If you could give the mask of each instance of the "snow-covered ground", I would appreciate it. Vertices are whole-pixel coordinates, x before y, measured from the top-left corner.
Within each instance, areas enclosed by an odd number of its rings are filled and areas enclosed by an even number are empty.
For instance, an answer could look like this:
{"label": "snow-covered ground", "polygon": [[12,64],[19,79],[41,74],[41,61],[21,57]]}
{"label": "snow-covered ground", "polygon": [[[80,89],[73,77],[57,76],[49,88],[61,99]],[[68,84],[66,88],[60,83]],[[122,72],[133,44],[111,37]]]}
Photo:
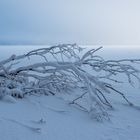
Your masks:
{"label": "snow-covered ground", "polygon": [[[88,114],[71,105],[69,105],[65,94],[64,99],[64,101],[63,96],[35,96],[30,96],[23,99],[18,99],[10,103],[6,97],[5,100],[0,101],[0,140],[126,140],[140,140],[140,132],[139,134],[140,126],[140,89],[131,87],[127,85],[120,85],[120,89],[125,92],[127,97],[133,102],[135,106],[133,107],[128,106],[122,98],[113,94],[110,98],[111,102],[114,107],[114,110],[109,110],[110,121],[98,122],[90,118]],[[98,53],[102,55],[106,58],[120,59],[121,58],[138,58],[139,56],[140,49],[136,48],[129,48],[113,47],[115,48],[105,46],[104,49]],[[40,46],[0,46],[0,58],[3,59],[14,53],[22,54]]]}

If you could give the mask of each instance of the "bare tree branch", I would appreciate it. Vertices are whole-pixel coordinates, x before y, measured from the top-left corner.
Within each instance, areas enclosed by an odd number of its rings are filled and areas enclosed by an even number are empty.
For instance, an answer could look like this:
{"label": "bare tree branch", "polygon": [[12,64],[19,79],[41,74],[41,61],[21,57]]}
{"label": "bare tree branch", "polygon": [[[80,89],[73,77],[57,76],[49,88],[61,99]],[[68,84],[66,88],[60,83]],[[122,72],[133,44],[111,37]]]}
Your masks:
{"label": "bare tree branch", "polygon": [[[140,59],[133,59],[111,60],[105,60],[100,56],[96,54],[98,50],[102,49],[102,46],[96,49],[92,49],[86,52],[85,52],[81,56],[80,52],[84,49],[75,44],[59,44],[61,45],[53,46],[48,48],[44,48],[33,50],[25,54],[17,56],[13,55],[7,59],[0,62],[0,95],[1,99],[4,95],[9,95],[13,96],[19,94],[21,98],[31,93],[38,94],[43,94],[47,95],[51,94],[54,95],[62,91],[77,90],[78,88],[83,89],[83,93],[79,93],[79,94],[75,99],[70,102],[77,105],[90,113],[91,111],[94,115],[98,114],[99,119],[101,115],[105,117],[106,111],[106,107],[113,108],[106,96],[106,93],[110,93],[111,90],[121,95],[129,105],[133,105],[125,96],[123,93],[115,89],[112,82],[116,83],[121,83],[124,81],[120,81],[116,78],[119,74],[127,76],[127,81],[128,79],[129,84],[133,85],[134,77],[140,84],[140,78],[138,75],[140,71],[133,66],[133,64],[140,63]],[[78,100],[82,100],[85,95],[88,101],[89,106],[88,108],[77,103]],[[43,58],[41,62],[37,62],[31,61],[33,57],[37,56]],[[24,61],[28,61],[31,63],[22,63]]]}

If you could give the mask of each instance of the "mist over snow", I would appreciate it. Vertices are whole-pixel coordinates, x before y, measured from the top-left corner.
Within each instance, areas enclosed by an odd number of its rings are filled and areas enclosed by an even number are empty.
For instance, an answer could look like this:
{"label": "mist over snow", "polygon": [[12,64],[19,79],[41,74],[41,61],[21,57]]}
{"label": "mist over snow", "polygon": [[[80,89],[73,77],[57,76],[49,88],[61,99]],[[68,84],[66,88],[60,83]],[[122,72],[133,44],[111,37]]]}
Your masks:
{"label": "mist over snow", "polygon": [[140,34],[140,30],[139,26],[140,24],[140,19],[139,15],[140,11],[140,4],[139,0],[105,0],[107,1],[99,0],[62,0],[57,1],[53,0],[6,0],[2,1],[2,0],[0,2],[0,44],[45,44],[70,43],[77,43],[81,45],[129,45],[140,45],[140,40],[139,38]]}

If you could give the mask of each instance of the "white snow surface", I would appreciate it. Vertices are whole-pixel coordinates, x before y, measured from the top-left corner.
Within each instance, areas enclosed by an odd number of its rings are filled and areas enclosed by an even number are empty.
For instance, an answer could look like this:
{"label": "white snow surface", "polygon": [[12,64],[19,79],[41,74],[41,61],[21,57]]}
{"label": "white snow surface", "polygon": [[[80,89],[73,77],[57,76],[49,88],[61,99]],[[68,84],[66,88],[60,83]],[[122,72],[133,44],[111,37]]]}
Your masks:
{"label": "white snow surface", "polygon": [[[8,97],[0,101],[0,140],[140,140],[140,89],[131,87],[127,85],[117,87],[121,89],[126,93],[127,98],[136,105],[133,107],[128,106],[124,100],[120,97],[112,93],[110,100],[113,106],[114,106],[114,110],[108,110],[110,117],[110,121],[98,122],[90,118],[89,114],[73,106],[68,104],[68,100],[69,96],[65,94],[54,96],[29,96],[23,99],[17,99],[13,100]],[[138,58],[138,51],[133,52],[129,50],[132,54],[128,54],[124,51],[118,51],[122,49],[116,49],[113,54],[113,49],[105,48],[104,47],[105,53],[102,52],[106,58],[112,58],[112,56],[119,59],[128,57]],[[1,57],[2,59],[8,57],[12,52],[15,53],[14,48],[19,54],[18,49],[20,52],[27,52],[27,49],[22,46],[10,46],[2,47],[1,45],[0,50]],[[6,47],[9,48],[5,56],[3,55],[6,50]],[[27,47],[29,50],[33,49],[33,46]]]}

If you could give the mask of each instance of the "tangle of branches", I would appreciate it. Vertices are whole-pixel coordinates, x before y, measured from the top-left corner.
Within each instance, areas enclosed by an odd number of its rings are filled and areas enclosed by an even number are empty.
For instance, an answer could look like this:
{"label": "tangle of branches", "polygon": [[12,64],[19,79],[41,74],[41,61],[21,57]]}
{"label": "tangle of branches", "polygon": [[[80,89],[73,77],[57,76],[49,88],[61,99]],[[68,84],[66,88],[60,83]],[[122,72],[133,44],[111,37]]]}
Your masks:
{"label": "tangle of branches", "polygon": [[[10,96],[19,98],[23,98],[24,96],[33,94],[35,95],[39,95],[43,94],[48,95],[55,95],[59,92],[75,90],[79,89],[81,90],[76,97],[69,103],[77,105],[84,110],[92,114],[93,118],[100,119],[103,117],[108,117],[107,113],[106,108],[113,108],[111,103],[108,99],[106,95],[112,91],[121,96],[129,105],[133,105],[125,96],[122,92],[116,89],[113,85],[113,83],[121,83],[117,80],[117,76],[121,74],[126,76],[129,83],[133,85],[134,78],[140,82],[140,78],[138,76],[139,70],[133,67],[130,63],[139,63],[140,59],[133,59],[111,60],[105,60],[100,56],[96,55],[97,51],[103,48],[101,47],[94,49],[88,50],[87,52],[82,48],[75,44],[60,44],[62,45],[53,46],[48,48],[44,48],[33,50],[25,54],[21,55],[13,55],[7,59],[0,62],[0,96],[1,100],[4,96]],[[77,100],[81,100],[85,97],[86,98],[89,106],[87,108],[83,105],[78,104]],[[37,62],[36,59],[33,58],[37,58]]]}

